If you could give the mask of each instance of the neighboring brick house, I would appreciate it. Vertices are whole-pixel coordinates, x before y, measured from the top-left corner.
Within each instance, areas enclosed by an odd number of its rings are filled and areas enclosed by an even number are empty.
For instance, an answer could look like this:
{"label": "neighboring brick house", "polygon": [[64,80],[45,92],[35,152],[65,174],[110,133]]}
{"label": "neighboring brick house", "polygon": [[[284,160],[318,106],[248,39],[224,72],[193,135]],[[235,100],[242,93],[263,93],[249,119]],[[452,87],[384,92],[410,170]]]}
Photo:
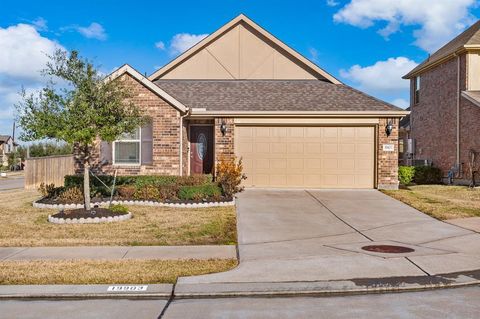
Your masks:
{"label": "neighboring brick house", "polygon": [[245,185],[251,187],[378,188],[398,188],[398,122],[407,112],[348,87],[277,39],[245,16],[240,15],[147,78],[126,64],[108,76],[110,80],[118,79],[126,81],[134,92],[134,102],[152,119],[151,124],[111,144],[99,141],[93,163],[97,170],[107,172],[117,170],[122,174],[159,174],[182,175],[202,173],[214,173],[215,163],[222,157],[242,157],[247,178]]}
{"label": "neighboring brick house", "polygon": [[0,135],[0,166],[8,166],[8,154],[15,151],[15,144],[12,137],[7,135]]}
{"label": "neighboring brick house", "polygon": [[416,142],[413,156],[415,160],[427,160],[432,162],[434,166],[441,168],[445,175],[451,170],[456,172],[456,177],[462,179],[467,177],[469,149],[480,151],[480,20],[464,32],[441,48],[409,73],[403,78],[411,80],[411,92],[410,137]]}

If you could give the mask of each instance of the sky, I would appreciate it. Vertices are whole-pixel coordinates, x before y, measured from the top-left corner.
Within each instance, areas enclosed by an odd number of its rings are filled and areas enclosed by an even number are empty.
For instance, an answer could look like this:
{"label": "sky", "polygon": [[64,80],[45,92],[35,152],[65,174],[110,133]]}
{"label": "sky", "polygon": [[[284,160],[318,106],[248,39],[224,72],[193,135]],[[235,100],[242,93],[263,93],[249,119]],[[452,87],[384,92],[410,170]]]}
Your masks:
{"label": "sky", "polygon": [[29,92],[36,92],[45,82],[40,73],[54,49],[78,50],[81,55],[91,60],[106,74],[127,63],[148,76],[185,50],[241,13],[246,15],[288,45],[345,83],[376,97],[404,108],[409,104],[409,82],[400,78],[431,54],[476,21],[480,14],[479,1],[472,0],[273,0],[135,1],[108,0],[58,1],[19,1],[3,0],[0,15],[0,134],[11,134],[15,115],[14,106],[19,101],[22,88]]}

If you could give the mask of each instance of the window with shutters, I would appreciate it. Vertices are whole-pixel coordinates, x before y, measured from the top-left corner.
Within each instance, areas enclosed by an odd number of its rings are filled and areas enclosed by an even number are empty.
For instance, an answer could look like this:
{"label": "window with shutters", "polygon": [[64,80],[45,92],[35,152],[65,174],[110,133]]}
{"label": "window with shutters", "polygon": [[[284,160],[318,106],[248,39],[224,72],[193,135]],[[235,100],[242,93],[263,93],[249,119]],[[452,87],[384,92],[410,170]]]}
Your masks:
{"label": "window with shutters", "polygon": [[[130,134],[125,134],[112,143],[112,148],[111,152],[114,165],[148,165],[153,163],[153,132],[152,123],[150,122],[143,127],[136,130]],[[106,145],[104,149],[108,149]]]}

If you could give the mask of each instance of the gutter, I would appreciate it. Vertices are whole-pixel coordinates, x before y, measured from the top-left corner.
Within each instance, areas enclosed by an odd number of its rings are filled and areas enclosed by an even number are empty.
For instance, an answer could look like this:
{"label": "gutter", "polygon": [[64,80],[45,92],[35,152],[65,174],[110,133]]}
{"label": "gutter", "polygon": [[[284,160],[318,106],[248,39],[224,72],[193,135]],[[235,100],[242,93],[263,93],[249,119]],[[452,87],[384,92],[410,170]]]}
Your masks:
{"label": "gutter", "polygon": [[[460,102],[461,97],[460,84],[460,71],[461,67],[460,62],[460,57],[458,54],[457,59],[457,102],[456,109],[457,113],[456,126],[456,160],[457,168],[460,169]],[[460,175],[460,170],[458,171]]]}
{"label": "gutter", "polygon": [[183,119],[191,114],[191,110],[187,108],[186,112],[184,115],[180,115],[180,122],[179,126],[180,132],[180,138],[179,161],[180,165],[179,170],[179,176],[183,176]]}
{"label": "gutter", "polygon": [[280,117],[294,117],[298,118],[305,117],[317,117],[350,118],[381,117],[403,117],[410,114],[410,111],[352,111],[348,112],[328,111],[218,111],[192,110],[190,114],[193,117]]}

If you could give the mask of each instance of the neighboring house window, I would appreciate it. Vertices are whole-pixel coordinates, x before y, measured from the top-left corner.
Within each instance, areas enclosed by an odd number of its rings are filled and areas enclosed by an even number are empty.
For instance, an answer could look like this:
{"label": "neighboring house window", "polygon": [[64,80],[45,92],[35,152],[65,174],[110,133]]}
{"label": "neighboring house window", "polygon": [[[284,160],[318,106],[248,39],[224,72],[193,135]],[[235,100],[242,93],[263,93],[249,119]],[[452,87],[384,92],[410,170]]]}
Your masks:
{"label": "neighboring house window", "polygon": [[414,81],[414,103],[417,104],[419,103],[420,84],[420,78],[421,77],[417,76]]}
{"label": "neighboring house window", "polygon": [[141,140],[141,129],[136,129],[133,133],[129,134],[124,134],[117,140],[113,144],[113,164],[140,164]]}
{"label": "neighboring house window", "polygon": [[113,154],[113,164],[136,165],[145,165],[152,164],[153,160],[153,133],[152,122],[142,127],[137,129],[131,134],[124,134],[117,140],[112,143],[113,145],[111,152],[108,152],[109,148],[109,143],[105,142],[102,142],[101,149],[102,160],[110,163],[109,154]]}

